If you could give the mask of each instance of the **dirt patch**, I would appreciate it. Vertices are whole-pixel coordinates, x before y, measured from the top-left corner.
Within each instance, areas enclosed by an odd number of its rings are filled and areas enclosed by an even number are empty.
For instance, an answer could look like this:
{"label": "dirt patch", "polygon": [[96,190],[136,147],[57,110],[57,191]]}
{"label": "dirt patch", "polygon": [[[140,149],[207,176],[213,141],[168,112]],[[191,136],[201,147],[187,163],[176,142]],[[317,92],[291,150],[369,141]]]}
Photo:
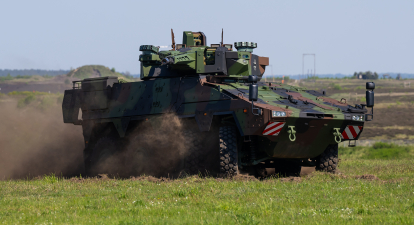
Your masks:
{"label": "dirt patch", "polygon": [[367,127],[366,129],[365,127],[361,137],[365,137],[361,139],[363,140],[367,138],[382,137],[384,137],[398,139],[406,138],[407,137],[414,136],[414,130],[410,129],[389,129],[377,128],[373,128]]}
{"label": "dirt patch", "polygon": [[360,179],[372,181],[373,180],[378,180],[378,177],[374,176],[376,175],[368,174],[364,174],[366,175],[355,176],[356,179]]}
{"label": "dirt patch", "polygon": [[[374,108],[374,120],[370,122],[365,123],[364,129],[361,135],[361,139],[371,138],[385,135],[390,138],[393,138],[399,135],[404,135],[409,136],[414,135],[414,130],[410,129],[400,129],[403,128],[414,127],[414,120],[411,118],[413,114],[414,107],[404,107],[394,108],[382,108],[375,110]],[[397,129],[391,129],[394,125]]]}
{"label": "dirt patch", "polygon": [[79,183],[83,183],[89,179],[87,179],[76,177],[70,177],[72,178],[65,180],[69,182]]}
{"label": "dirt patch", "polygon": [[382,127],[403,126],[414,126],[414,120],[410,119],[413,114],[414,107],[391,107],[389,108],[383,108],[376,110],[374,109],[375,118],[372,122],[368,122],[369,126],[378,127]]}
{"label": "dirt patch", "polygon": [[100,174],[96,177],[99,179],[104,180],[109,180],[110,179],[107,174]]}
{"label": "dirt patch", "polygon": [[280,178],[280,181],[285,182],[301,182],[302,180],[302,178],[300,177],[288,177],[284,178]]}
{"label": "dirt patch", "polygon": [[232,180],[239,181],[255,181],[259,180],[255,177],[251,175],[245,174],[239,174],[231,178]]}
{"label": "dirt patch", "polygon": [[72,85],[68,85],[63,83],[44,84],[42,83],[20,83],[0,84],[1,92],[6,94],[13,91],[28,91],[32,92],[34,91],[41,92],[60,93],[64,93],[64,90],[70,89]]}
{"label": "dirt patch", "polygon": [[315,167],[302,167],[301,169],[300,176],[305,176],[310,174],[314,172],[315,172]]}
{"label": "dirt patch", "polygon": [[155,177],[151,176],[140,176],[138,177],[132,177],[129,179],[127,180],[138,181],[146,181],[158,183],[159,182],[168,182],[172,181],[171,179],[162,177],[160,178]]}

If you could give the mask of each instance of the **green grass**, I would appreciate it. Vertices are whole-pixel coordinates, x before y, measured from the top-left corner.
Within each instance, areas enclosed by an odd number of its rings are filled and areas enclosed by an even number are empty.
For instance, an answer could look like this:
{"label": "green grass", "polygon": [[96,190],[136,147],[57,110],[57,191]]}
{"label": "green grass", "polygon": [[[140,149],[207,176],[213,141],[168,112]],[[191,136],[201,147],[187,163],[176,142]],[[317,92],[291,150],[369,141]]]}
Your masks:
{"label": "green grass", "polygon": [[336,90],[342,90],[343,88],[342,89],[341,85],[333,83],[331,83],[332,88]]}
{"label": "green grass", "polygon": [[5,223],[19,224],[36,223],[97,224],[271,224],[290,223],[322,224],[389,223],[413,223],[414,201],[412,178],[386,182],[379,180],[367,181],[352,177],[346,178],[327,174],[317,173],[299,182],[286,182],[276,179],[261,181],[220,181],[210,178],[204,179],[193,177],[167,182],[135,181],[129,180],[68,180],[46,177],[41,180],[21,181],[3,181],[0,189],[2,194],[0,201],[0,220]]}
{"label": "green grass", "polygon": [[0,83],[3,82],[19,82],[23,83],[34,82],[43,81],[54,78],[54,76],[44,75],[21,75],[13,76],[7,75],[9,76],[4,76],[0,77]]}
{"label": "green grass", "polygon": [[22,79],[29,79],[33,77],[30,75],[18,75],[13,77],[9,75],[8,76],[4,76],[0,77],[0,82],[11,80]]}
{"label": "green grass", "polygon": [[[52,174],[37,179],[0,181],[0,222],[7,224],[44,224],[48,223],[59,224],[361,224],[410,224],[414,223],[414,161],[411,152],[406,156],[390,157],[381,155],[381,159],[369,159],[371,152],[380,149],[392,149],[399,146],[377,144],[370,148],[340,148],[341,161],[338,175],[315,172],[296,181],[272,178],[262,181],[257,180],[202,178],[195,176],[166,181],[145,177],[137,179],[63,179]],[[361,179],[364,174],[370,174],[372,179]]]}
{"label": "green grass", "polygon": [[38,95],[52,95],[47,92],[43,92],[35,91],[34,92],[28,91],[13,91],[8,93],[9,96],[21,96]]}
{"label": "green grass", "polygon": [[7,81],[15,79],[9,74],[6,76],[1,76],[0,78],[0,82],[4,82]]}
{"label": "green grass", "polygon": [[341,156],[346,158],[353,159],[403,159],[409,157],[414,157],[414,146],[400,146],[393,144],[378,142],[371,147],[359,147],[359,146],[352,148],[347,148],[349,147],[344,148],[340,147]]}

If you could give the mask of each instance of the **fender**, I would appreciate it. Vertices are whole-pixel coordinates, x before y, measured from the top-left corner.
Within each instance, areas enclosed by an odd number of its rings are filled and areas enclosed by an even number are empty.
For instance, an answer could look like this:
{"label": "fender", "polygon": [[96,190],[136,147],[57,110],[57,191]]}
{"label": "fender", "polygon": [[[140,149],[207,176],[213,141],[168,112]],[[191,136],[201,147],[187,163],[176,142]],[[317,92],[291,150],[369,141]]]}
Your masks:
{"label": "fender", "polygon": [[78,119],[79,115],[79,111],[81,107],[81,97],[82,91],[79,89],[72,89],[70,90],[65,90],[64,94],[64,98],[62,104],[62,110],[64,123],[72,123],[75,125],[81,125],[83,121]]}

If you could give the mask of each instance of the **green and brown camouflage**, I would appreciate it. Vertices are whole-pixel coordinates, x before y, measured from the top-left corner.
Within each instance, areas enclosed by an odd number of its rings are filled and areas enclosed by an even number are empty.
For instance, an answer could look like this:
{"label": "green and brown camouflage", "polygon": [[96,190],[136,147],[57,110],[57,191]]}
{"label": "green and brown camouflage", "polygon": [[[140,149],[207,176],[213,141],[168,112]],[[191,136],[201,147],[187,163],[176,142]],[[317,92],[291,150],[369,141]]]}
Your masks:
{"label": "green and brown camouflage", "polygon": [[[93,145],[97,127],[103,124],[113,124],[120,138],[124,137],[132,127],[132,122],[146,121],[167,114],[174,114],[180,118],[192,119],[196,121],[201,132],[209,132],[214,123],[231,124],[237,129],[239,138],[246,143],[255,139],[257,147],[255,157],[245,160],[239,160],[239,166],[255,165],[267,161],[280,158],[291,159],[300,159],[305,163],[306,159],[312,159],[322,154],[327,147],[348,140],[358,140],[362,132],[367,112],[365,105],[349,106],[345,100],[339,101],[326,97],[325,93],[318,92],[280,83],[268,82],[270,83],[258,82],[258,99],[253,106],[249,98],[249,76],[256,76],[260,81],[269,63],[269,58],[252,54],[258,44],[251,42],[235,42],[234,47],[238,50],[234,51],[231,44],[217,44],[207,45],[205,33],[199,32],[183,31],[183,44],[173,44],[173,49],[166,51],[159,51],[159,47],[151,45],[142,45],[139,50],[143,53],[138,57],[141,64],[141,81],[135,82],[120,83],[116,77],[103,77],[86,79],[75,82],[73,89],[65,91],[64,100],[62,105],[64,122],[82,125],[86,149]],[[258,114],[253,112],[253,108],[257,109]],[[82,119],[78,118],[81,110]],[[244,155],[240,153],[240,158]]]}

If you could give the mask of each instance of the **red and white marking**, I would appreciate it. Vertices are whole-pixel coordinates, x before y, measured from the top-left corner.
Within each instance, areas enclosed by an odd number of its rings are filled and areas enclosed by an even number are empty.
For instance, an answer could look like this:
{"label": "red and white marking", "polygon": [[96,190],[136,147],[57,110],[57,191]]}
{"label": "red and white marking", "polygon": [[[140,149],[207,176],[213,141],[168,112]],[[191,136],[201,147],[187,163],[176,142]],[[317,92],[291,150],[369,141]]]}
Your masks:
{"label": "red and white marking", "polygon": [[284,122],[269,122],[265,129],[264,130],[262,134],[265,135],[273,136],[277,136],[280,132],[285,124]]}
{"label": "red and white marking", "polygon": [[354,126],[348,125],[342,133],[342,138],[346,140],[352,140],[356,138],[361,131],[363,127],[364,126]]}

